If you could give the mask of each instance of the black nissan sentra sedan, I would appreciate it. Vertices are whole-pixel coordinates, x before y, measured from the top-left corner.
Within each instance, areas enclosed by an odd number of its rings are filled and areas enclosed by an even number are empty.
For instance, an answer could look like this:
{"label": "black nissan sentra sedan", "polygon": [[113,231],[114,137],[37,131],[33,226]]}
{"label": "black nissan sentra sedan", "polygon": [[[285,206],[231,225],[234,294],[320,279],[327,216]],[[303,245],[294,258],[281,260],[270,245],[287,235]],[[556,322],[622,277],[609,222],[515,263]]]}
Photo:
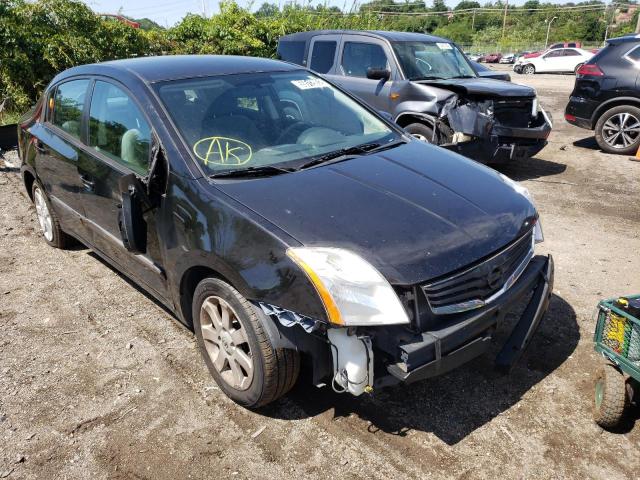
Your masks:
{"label": "black nissan sentra sedan", "polygon": [[61,248],[75,237],[158,299],[194,332],[208,368],[223,391],[242,406],[257,407],[279,398],[295,384],[302,363],[314,385],[331,385],[334,390],[359,395],[396,382],[411,382],[443,373],[485,352],[496,326],[518,301],[529,302],[495,361],[506,369],[517,360],[547,309],[553,282],[552,257],[535,254],[535,244],[543,240],[538,214],[526,190],[495,171],[449,151],[416,140],[347,93],[301,67],[267,59],[206,56],[169,56],[108,62],[69,69],[55,78],[20,126],[21,171],[47,244]]}

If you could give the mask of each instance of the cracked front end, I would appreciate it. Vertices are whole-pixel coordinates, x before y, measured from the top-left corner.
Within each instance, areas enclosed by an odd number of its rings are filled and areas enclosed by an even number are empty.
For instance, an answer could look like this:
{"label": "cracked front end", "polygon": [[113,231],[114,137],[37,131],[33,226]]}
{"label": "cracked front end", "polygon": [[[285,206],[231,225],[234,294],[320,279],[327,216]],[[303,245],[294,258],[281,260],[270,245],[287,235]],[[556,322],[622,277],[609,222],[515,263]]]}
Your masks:
{"label": "cracked front end", "polygon": [[454,104],[443,110],[442,117],[443,124],[441,128],[447,131],[450,141],[441,146],[484,163],[500,163],[532,157],[546,145],[553,125],[549,116],[539,104],[537,97],[517,97],[471,101],[467,101],[457,98]]}

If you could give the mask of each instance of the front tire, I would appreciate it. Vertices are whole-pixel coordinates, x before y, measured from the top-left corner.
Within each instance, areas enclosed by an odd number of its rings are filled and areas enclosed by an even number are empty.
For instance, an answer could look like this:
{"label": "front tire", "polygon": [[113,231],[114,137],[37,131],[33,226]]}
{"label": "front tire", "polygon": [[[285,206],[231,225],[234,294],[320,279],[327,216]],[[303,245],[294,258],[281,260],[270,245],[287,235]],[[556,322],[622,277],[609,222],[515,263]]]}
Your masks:
{"label": "front tire", "polygon": [[224,393],[235,402],[247,408],[257,408],[274,401],[289,391],[296,382],[300,367],[299,353],[294,350],[274,347],[263,322],[270,320],[260,312],[233,287],[220,279],[208,278],[199,283],[194,293],[192,309],[194,328],[198,344],[207,366],[214,379]]}
{"label": "front tire", "polygon": [[413,123],[406,126],[404,130],[415,138],[419,140],[424,141],[428,143],[433,143],[433,129],[426,125],[419,123]]}
{"label": "front tire", "polygon": [[69,238],[61,228],[59,221],[43,188],[39,181],[34,181],[32,188],[32,196],[38,221],[43,237],[48,244],[53,247],[63,249],[69,244]]}
{"label": "front tire", "polygon": [[527,75],[531,75],[535,74],[535,69],[534,65],[530,64],[528,64],[524,66],[522,70],[522,73]]}
{"label": "front tire", "polygon": [[623,416],[627,401],[626,385],[624,375],[611,364],[606,364],[601,368],[596,376],[593,409],[593,417],[595,422],[603,428],[608,429],[612,429],[618,426]]}
{"label": "front tire", "polygon": [[604,152],[628,155],[635,155],[640,145],[640,108],[628,105],[621,105],[608,110],[597,120],[595,128],[595,137],[598,144]]}

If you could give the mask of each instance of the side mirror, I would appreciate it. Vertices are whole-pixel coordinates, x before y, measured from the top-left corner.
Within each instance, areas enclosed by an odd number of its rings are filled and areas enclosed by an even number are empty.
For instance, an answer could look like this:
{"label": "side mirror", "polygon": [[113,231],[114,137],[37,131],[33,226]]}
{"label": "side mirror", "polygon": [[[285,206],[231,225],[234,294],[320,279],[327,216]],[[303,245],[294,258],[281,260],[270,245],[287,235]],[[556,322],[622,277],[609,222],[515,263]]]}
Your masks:
{"label": "side mirror", "polygon": [[145,205],[148,200],[147,196],[144,190],[144,186],[134,174],[130,174],[122,177],[119,181],[119,185],[121,193],[121,203],[118,214],[118,224],[124,247],[129,251],[136,254],[141,254],[146,253],[147,239],[147,224],[144,218]]}
{"label": "side mirror", "polygon": [[377,68],[369,67],[367,70],[367,78],[374,80],[389,80],[391,74],[390,70],[382,68]]}

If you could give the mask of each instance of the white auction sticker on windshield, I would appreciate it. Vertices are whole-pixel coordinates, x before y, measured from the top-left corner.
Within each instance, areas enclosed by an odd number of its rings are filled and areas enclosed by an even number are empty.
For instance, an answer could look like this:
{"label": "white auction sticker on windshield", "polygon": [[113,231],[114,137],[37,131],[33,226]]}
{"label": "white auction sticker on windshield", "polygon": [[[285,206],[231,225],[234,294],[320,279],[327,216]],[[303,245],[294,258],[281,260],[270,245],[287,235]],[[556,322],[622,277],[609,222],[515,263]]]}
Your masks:
{"label": "white auction sticker on windshield", "polygon": [[439,43],[439,42],[435,44],[442,50],[448,50],[452,49],[452,48],[451,44],[447,43]]}
{"label": "white auction sticker on windshield", "polygon": [[291,84],[293,84],[300,89],[304,90],[308,89],[317,88],[325,88],[327,85],[323,80],[313,78],[315,79],[301,80],[292,80]]}

